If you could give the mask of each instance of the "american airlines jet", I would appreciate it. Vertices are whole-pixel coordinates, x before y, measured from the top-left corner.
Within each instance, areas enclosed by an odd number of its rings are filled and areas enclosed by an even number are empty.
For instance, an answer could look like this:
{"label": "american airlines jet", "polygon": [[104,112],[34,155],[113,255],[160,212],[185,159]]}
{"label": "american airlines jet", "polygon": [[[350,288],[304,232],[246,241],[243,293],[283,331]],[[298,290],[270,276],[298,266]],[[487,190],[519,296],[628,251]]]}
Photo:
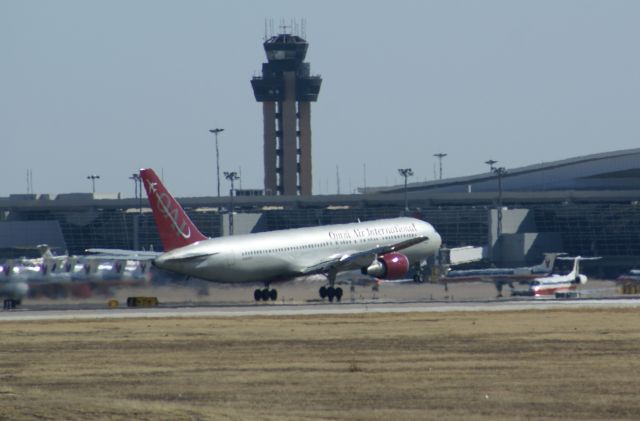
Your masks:
{"label": "american airlines jet", "polygon": [[559,293],[565,293],[577,290],[578,286],[586,284],[588,280],[587,276],[580,273],[580,261],[587,260],[597,260],[601,257],[584,257],[579,256],[575,257],[557,257],[561,260],[573,260],[573,268],[568,273],[562,274],[555,273],[548,276],[536,278],[529,283],[529,287],[525,290],[513,290],[511,295],[522,296],[531,296],[536,297],[553,296]]}
{"label": "american airlines jet", "polygon": [[329,282],[319,290],[320,297],[341,300],[343,290],[335,285],[336,274],[341,271],[360,270],[365,274],[384,279],[398,279],[404,277],[410,268],[438,252],[441,244],[441,237],[429,223],[417,219],[404,217],[366,222],[283,230],[227,237],[208,238],[201,233],[178,203],[169,193],[152,169],[141,169],[140,174],[146,190],[165,252],[153,257],[153,264],[160,268],[214,282],[227,283],[264,283],[265,287],[254,291],[254,299],[258,301],[277,300],[277,291],[269,287],[273,283],[311,274],[324,274]]}

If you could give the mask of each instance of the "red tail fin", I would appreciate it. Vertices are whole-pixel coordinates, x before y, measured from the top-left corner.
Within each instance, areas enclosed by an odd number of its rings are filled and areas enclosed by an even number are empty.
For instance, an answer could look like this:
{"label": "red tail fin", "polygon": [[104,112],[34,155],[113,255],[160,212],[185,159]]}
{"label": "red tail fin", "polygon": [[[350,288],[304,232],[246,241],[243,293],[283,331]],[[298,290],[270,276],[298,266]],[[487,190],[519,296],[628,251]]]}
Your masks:
{"label": "red tail fin", "polygon": [[163,246],[166,251],[185,246],[195,242],[207,239],[197,228],[193,223],[180,205],[170,194],[152,169],[140,169],[140,175],[143,181],[156,223]]}

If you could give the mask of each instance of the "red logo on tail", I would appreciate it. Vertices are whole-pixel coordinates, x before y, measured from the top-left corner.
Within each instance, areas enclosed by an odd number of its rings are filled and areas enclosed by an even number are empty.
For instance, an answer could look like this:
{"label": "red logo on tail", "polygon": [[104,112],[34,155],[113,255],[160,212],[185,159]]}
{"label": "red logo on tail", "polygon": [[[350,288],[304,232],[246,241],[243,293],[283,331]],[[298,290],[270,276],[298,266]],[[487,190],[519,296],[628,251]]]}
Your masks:
{"label": "red logo on tail", "polygon": [[180,215],[179,209],[171,206],[172,199],[167,192],[158,192],[157,187],[157,183],[150,180],[146,180],[147,184],[147,190],[151,192],[155,195],[160,210],[164,216],[168,218],[172,226],[178,235],[187,240],[191,237],[191,231],[187,221],[183,220],[181,224],[178,223],[178,219]]}
{"label": "red logo on tail", "polygon": [[152,209],[161,240],[166,251],[185,246],[195,242],[207,239],[196,227],[182,208],[168,192],[153,170],[149,169],[144,169],[140,171],[141,178],[144,180],[147,193]]}

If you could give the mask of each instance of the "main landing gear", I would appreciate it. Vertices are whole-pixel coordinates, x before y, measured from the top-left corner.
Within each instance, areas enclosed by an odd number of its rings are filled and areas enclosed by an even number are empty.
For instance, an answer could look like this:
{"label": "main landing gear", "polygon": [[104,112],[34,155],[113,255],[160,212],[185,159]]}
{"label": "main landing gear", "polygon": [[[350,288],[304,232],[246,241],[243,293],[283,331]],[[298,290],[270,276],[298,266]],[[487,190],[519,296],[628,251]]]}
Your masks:
{"label": "main landing gear", "polygon": [[21,300],[15,299],[5,299],[3,302],[3,310],[12,310],[16,308],[17,306],[21,304]]}
{"label": "main landing gear", "polygon": [[503,296],[502,291],[505,284],[509,286],[510,289],[512,294],[510,295],[513,295],[513,289],[514,291],[513,283],[511,282],[497,281],[495,281],[495,286],[497,291],[497,295],[496,298],[502,298]]}
{"label": "main landing gear", "polygon": [[343,295],[343,291],[341,287],[326,286],[322,286],[319,290],[319,294],[322,299],[328,298],[329,302],[333,302],[334,298],[339,302],[340,302]]}
{"label": "main landing gear", "polygon": [[334,298],[339,302],[340,302],[343,295],[343,291],[341,287],[334,287],[337,274],[337,270],[333,269],[326,274],[329,282],[329,286],[322,286],[319,290],[319,294],[321,299],[323,300],[328,297],[329,302],[333,302]]}
{"label": "main landing gear", "polygon": [[276,301],[278,297],[277,290],[275,289],[270,289],[268,286],[262,289],[256,289],[254,292],[254,297],[255,301]]}

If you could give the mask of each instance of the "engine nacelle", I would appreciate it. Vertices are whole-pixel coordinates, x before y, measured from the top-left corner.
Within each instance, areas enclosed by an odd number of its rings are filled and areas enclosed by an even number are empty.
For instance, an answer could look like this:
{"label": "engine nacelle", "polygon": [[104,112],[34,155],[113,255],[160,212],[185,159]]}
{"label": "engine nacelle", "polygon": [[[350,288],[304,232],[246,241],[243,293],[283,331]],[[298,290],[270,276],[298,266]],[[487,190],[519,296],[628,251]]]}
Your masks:
{"label": "engine nacelle", "polygon": [[1,296],[17,300],[20,300],[27,295],[29,288],[27,282],[13,282],[0,285],[0,296]]}
{"label": "engine nacelle", "polygon": [[578,284],[583,285],[587,283],[588,279],[588,278],[586,275],[580,274],[578,275],[577,275],[574,281],[575,284]]}
{"label": "engine nacelle", "polygon": [[400,279],[406,275],[410,267],[410,263],[407,257],[400,253],[394,252],[392,253],[388,253],[381,256],[372,264],[368,267],[362,269],[362,273],[368,275],[384,279]]}

